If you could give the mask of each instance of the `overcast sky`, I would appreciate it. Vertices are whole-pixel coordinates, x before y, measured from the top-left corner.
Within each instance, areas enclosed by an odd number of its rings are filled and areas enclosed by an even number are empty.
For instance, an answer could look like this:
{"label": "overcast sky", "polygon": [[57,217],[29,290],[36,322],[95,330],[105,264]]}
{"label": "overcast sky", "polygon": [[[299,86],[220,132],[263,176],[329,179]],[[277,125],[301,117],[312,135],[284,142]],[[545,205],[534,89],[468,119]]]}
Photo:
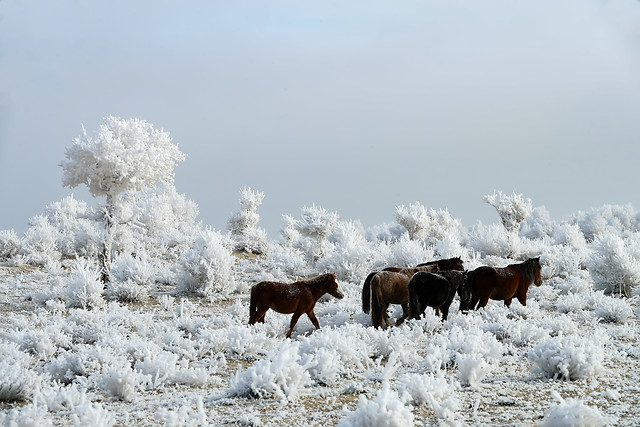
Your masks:
{"label": "overcast sky", "polygon": [[640,209],[637,164],[640,157],[640,4],[637,0],[603,1],[318,1],[96,1],[0,0],[0,229],[26,230],[28,219],[69,194],[93,204],[97,201],[83,188],[63,188],[60,161],[83,125],[93,134],[105,116],[140,117],[167,131],[188,157],[176,170],[176,188],[200,206],[200,220],[223,231],[230,215],[238,210],[239,191],[244,185],[265,192],[260,224],[276,239],[284,213],[298,217],[302,206],[314,204],[339,213],[341,220],[360,219],[366,227],[395,220],[395,206],[419,201],[428,208],[446,209],[466,225],[498,221],[497,213],[481,199],[495,189],[529,196],[536,206],[545,206],[555,219],[607,204],[631,204]]}

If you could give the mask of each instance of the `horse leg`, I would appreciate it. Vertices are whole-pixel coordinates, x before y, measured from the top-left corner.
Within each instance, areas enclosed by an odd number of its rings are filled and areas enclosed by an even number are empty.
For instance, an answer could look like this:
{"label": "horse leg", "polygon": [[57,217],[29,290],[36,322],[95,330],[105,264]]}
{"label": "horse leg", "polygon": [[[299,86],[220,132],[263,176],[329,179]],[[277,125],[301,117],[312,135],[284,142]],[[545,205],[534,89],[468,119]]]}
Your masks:
{"label": "horse leg", "polygon": [[402,306],[403,313],[401,317],[396,321],[396,326],[398,326],[404,322],[407,318],[409,315],[409,310],[408,303],[400,305]]}
{"label": "horse leg", "polygon": [[313,309],[306,313],[312,323],[315,327],[316,329],[320,329],[320,326],[318,321],[313,310]]}
{"label": "horse leg", "polygon": [[486,306],[488,303],[490,296],[490,294],[486,294],[488,295],[483,296],[480,298],[477,306],[476,309],[479,309]]}
{"label": "horse leg", "polygon": [[449,307],[448,305],[442,307],[442,319],[443,321],[447,320],[448,315]]}
{"label": "horse leg", "polygon": [[389,321],[389,317],[388,310],[389,304],[385,304],[382,311],[382,315],[384,322],[387,326],[387,327],[391,327],[391,325]]}
{"label": "horse leg", "polygon": [[251,315],[249,321],[249,325],[252,325],[258,322],[264,323],[266,312],[267,312],[269,308],[265,308],[261,307],[258,310]]}
{"label": "horse leg", "polygon": [[298,320],[302,313],[295,312],[292,317],[290,324],[290,327],[286,335],[286,338],[291,338],[291,335],[294,328]]}
{"label": "horse leg", "polygon": [[513,298],[507,298],[509,299],[505,299],[504,302],[506,307],[510,307],[510,306],[512,299]]}

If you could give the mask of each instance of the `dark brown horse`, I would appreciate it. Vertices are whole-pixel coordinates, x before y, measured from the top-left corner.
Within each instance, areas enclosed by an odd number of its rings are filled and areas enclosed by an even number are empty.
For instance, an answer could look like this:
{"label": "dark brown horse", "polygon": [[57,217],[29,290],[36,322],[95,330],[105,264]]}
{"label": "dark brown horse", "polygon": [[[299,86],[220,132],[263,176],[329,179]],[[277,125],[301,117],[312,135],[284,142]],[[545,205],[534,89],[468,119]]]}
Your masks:
{"label": "dark brown horse", "polygon": [[[432,272],[451,269],[464,270],[462,261],[460,257],[445,259],[427,262],[413,268],[388,267],[379,272],[373,272],[368,275],[363,285],[362,298],[362,308],[365,313],[371,313],[373,326],[380,327],[390,326],[387,310],[390,304],[400,304],[403,309],[403,316],[395,323],[399,326],[409,315],[408,301],[409,295],[407,284],[412,275],[418,271],[428,271]],[[387,273],[397,273],[395,275]]]}
{"label": "dark brown horse", "polygon": [[521,263],[508,265],[507,267],[497,268],[486,266],[482,266],[468,273],[467,282],[472,291],[469,299],[461,303],[461,310],[470,310],[485,307],[489,299],[504,300],[506,306],[509,307],[514,296],[524,306],[526,306],[526,298],[529,287],[533,284],[539,287],[542,283],[540,257],[529,259]]}
{"label": "dark brown horse", "polygon": [[438,315],[441,310],[443,321],[447,319],[450,306],[455,296],[456,292],[460,295],[460,300],[469,300],[470,289],[466,284],[467,271],[440,271],[436,273],[422,272],[418,272],[413,275],[408,283],[409,295],[409,305],[410,317],[417,320],[427,307],[433,307]]}
{"label": "dark brown horse", "polygon": [[249,325],[259,322],[264,322],[266,312],[270,309],[283,314],[293,314],[286,337],[290,338],[294,327],[302,314],[306,313],[316,330],[320,328],[318,321],[314,313],[314,307],[319,298],[327,293],[339,299],[343,298],[344,294],[333,273],[327,273],[308,280],[304,280],[288,284],[284,283],[265,281],[254,285],[251,290],[250,303],[250,312]]}

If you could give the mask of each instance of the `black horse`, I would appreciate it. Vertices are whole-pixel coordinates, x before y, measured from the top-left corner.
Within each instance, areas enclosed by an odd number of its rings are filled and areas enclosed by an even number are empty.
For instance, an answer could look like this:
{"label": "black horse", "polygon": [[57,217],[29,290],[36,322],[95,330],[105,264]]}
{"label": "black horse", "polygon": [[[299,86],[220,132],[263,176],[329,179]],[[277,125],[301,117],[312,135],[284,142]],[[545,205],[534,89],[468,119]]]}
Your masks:
{"label": "black horse", "polygon": [[411,278],[408,284],[409,292],[409,306],[410,318],[418,319],[427,307],[434,307],[437,315],[441,310],[443,321],[447,319],[449,308],[455,296],[456,292],[458,292],[462,301],[467,301],[470,297],[470,289],[466,283],[467,271],[440,271],[436,273],[420,272],[415,273]]}

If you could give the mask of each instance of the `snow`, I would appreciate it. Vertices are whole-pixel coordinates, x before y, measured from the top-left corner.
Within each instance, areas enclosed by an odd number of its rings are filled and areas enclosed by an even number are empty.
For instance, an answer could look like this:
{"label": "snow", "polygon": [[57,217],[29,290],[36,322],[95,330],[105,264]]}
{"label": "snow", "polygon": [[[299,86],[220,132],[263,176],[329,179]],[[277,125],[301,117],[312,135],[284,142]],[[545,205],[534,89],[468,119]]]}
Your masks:
{"label": "snow", "polygon": [[[196,220],[197,207],[169,187],[127,193],[120,208],[137,219],[120,227],[114,239],[111,281],[105,288],[100,280],[98,256],[104,227],[101,215],[85,204],[70,197],[46,208],[45,214],[36,216],[23,237],[9,230],[0,231],[0,425],[243,425],[254,426],[287,425],[640,425],[638,314],[638,216],[632,208],[603,207],[559,222],[536,208],[515,232],[498,223],[467,228],[441,211],[400,208],[402,221],[429,232],[412,240],[400,224],[386,224],[367,231],[356,221],[341,221],[337,214],[315,206],[302,208],[300,220],[288,215],[282,241],[263,241],[263,233],[254,233],[256,222],[246,222],[228,234],[208,228]],[[446,323],[428,309],[422,318],[383,330],[375,329],[361,307],[361,284],[368,273],[389,265],[402,266],[459,255],[469,270],[482,265],[502,266],[534,256],[542,256],[544,284],[530,288],[526,307],[492,300],[484,309],[462,314],[455,299]],[[323,297],[314,308],[322,329],[316,330],[306,316],[301,317],[290,340],[284,338],[291,316],[268,311],[264,322],[249,326],[249,289],[263,279],[289,282],[329,271],[337,273],[345,298]],[[261,194],[243,190],[241,205],[249,218],[262,201]],[[238,239],[248,248],[254,236],[261,254],[232,255]],[[400,306],[391,305],[391,319],[400,317]]]}

